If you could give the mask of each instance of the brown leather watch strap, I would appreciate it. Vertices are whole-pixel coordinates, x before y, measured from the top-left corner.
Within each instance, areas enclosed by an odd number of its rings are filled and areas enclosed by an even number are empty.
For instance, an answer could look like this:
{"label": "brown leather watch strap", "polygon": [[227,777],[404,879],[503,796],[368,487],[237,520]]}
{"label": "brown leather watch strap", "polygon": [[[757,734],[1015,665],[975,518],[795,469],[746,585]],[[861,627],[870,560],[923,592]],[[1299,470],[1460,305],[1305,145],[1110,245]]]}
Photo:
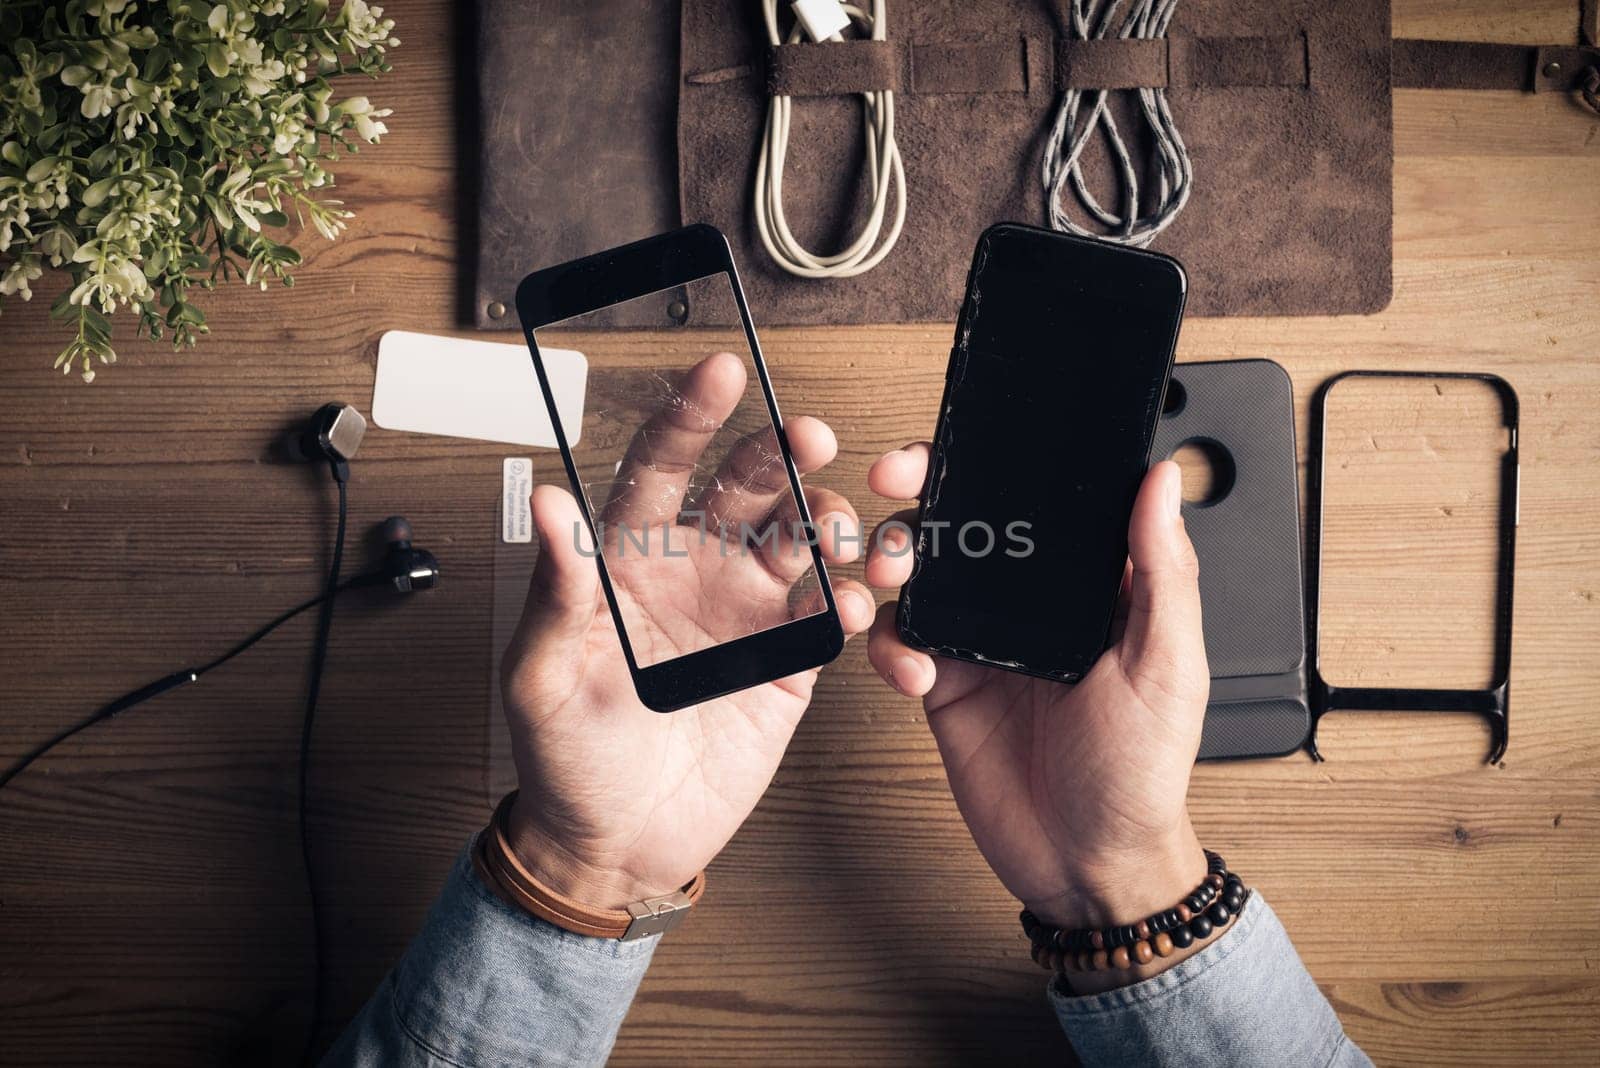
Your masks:
{"label": "brown leather watch strap", "polygon": [[703,871],[678,891],[633,903],[620,910],[591,908],[542,884],[519,860],[509,845],[509,814],[517,792],[513,791],[500,801],[493,818],[474,843],[472,853],[475,869],[488,887],[509,904],[561,928],[590,937],[631,940],[673,929],[703,894],[705,883]]}

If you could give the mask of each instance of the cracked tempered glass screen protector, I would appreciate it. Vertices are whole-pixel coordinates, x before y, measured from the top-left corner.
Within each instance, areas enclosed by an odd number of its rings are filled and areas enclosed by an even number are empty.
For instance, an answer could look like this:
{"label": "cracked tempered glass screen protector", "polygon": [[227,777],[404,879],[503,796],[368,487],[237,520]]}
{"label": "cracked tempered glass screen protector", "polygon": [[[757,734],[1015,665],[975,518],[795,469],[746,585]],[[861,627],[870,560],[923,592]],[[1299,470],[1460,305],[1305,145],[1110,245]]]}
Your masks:
{"label": "cracked tempered glass screen protector", "polygon": [[1495,667],[1496,611],[1503,462],[1510,441],[1501,397],[1489,382],[1468,378],[1351,377],[1332,384],[1324,408],[1319,602],[1317,643],[1320,674],[1331,686],[1477,689],[1490,685]]}
{"label": "cracked tempered glass screen protector", "polygon": [[581,427],[563,425],[628,646],[643,669],[825,612],[807,524],[795,493],[751,348],[742,326],[650,334],[597,329],[632,312],[626,305],[683,303],[693,321],[740,321],[731,279],[722,272],[533,329],[538,347],[579,350],[588,359],[590,391]]}

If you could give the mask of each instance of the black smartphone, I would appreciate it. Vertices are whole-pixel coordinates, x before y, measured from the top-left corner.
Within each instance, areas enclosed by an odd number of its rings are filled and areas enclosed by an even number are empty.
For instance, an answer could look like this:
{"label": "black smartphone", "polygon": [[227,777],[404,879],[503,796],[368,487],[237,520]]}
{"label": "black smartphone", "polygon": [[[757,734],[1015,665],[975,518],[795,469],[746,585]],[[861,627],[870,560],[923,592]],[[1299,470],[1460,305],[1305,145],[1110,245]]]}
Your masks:
{"label": "black smartphone", "polygon": [[[844,647],[842,627],[783,424],[727,241],[711,226],[696,225],[529,274],[518,287],[517,306],[557,445],[592,541],[590,545],[637,695],[645,706],[664,713],[813,668],[833,660]],[[642,347],[606,327],[662,319],[670,316],[738,325],[697,329],[692,339]],[[570,367],[574,359],[588,362],[588,399],[578,415],[558,407],[546,366],[546,354]]]}
{"label": "black smartphone", "polygon": [[1163,405],[1186,294],[1186,275],[1170,256],[1004,222],[986,230],[977,243],[950,362],[913,544],[914,569],[898,600],[897,623],[906,643],[937,654],[1059,680],[1076,681],[1104,650],[1127,557],[1127,526]]}

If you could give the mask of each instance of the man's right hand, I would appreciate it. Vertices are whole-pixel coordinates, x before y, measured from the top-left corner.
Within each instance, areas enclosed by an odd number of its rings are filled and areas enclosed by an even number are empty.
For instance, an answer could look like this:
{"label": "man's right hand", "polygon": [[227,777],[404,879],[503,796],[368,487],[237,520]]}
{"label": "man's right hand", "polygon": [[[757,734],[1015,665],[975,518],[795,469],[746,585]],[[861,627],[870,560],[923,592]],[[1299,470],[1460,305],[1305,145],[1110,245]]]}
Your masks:
{"label": "man's right hand", "polygon": [[[1181,472],[1175,463],[1162,462],[1149,471],[1136,500],[1129,528],[1130,559],[1110,646],[1080,683],[1071,686],[964,661],[935,657],[907,646],[896,631],[894,602],[882,606],[870,631],[869,658],[879,673],[903,694],[922,697],[957,803],[981,852],[1010,891],[1041,919],[1062,927],[1099,926],[1134,919],[1171,906],[1204,879],[1207,864],[1187,813],[1186,792],[1198,748],[1209,686],[1196,559],[1181,517]],[[913,562],[905,534],[917,519],[912,510],[898,514],[872,540],[865,572],[869,585],[897,588],[909,578]],[[896,501],[915,498],[925,480],[931,450],[925,442],[880,457],[869,473],[870,488]],[[1067,599],[1064,592],[1037,594]]]}

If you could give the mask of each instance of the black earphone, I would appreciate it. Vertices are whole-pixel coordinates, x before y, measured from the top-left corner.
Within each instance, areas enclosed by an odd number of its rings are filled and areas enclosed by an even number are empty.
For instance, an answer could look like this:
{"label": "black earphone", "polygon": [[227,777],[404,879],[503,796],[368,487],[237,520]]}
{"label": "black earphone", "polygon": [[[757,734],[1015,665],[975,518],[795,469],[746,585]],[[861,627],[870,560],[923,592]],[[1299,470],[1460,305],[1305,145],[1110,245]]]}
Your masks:
{"label": "black earphone", "polygon": [[338,520],[331,564],[323,592],[281,613],[217,657],[198,667],[184,668],[122,696],[28,752],[0,776],[0,790],[56,746],[84,730],[176,688],[193,682],[249,649],[286,622],[315,606],[321,609],[302,727],[299,758],[299,833],[314,927],[315,980],[312,996],[312,1017],[301,1062],[309,1062],[320,1030],[323,978],[322,923],[307,834],[308,771],[312,730],[329,639],[334,601],[348,589],[386,586],[402,596],[438,586],[441,572],[435,554],[413,545],[411,524],[402,516],[390,516],[380,527],[386,549],[378,567],[342,581],[340,576],[347,521],[349,465],[364,437],[367,422],[353,406],[332,402],[319,409],[308,422],[292,431],[283,442],[283,451],[293,460],[328,464],[338,490]]}
{"label": "black earphone", "polygon": [[306,462],[329,462],[333,469],[335,479],[343,482],[348,476],[348,461],[354,457],[365,435],[367,422],[353,406],[339,402],[331,402],[321,407],[304,425],[287,436],[283,443],[283,450],[291,460]]}
{"label": "black earphone", "polygon": [[349,580],[350,587],[390,585],[399,593],[409,593],[433,588],[439,581],[439,566],[436,558],[430,551],[412,546],[412,526],[403,516],[391,516],[381,525],[381,535],[388,548],[378,569]]}

